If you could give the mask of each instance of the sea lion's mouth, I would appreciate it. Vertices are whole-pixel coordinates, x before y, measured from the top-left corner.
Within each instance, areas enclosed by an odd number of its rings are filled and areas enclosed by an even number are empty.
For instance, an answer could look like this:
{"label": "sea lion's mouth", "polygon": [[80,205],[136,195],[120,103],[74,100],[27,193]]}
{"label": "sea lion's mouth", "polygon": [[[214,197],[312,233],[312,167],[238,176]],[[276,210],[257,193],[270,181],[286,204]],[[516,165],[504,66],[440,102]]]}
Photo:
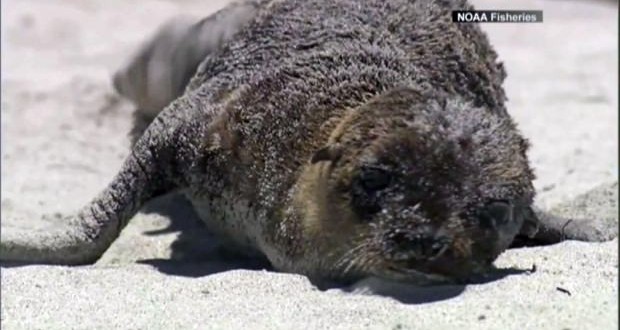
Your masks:
{"label": "sea lion's mouth", "polygon": [[418,265],[416,266],[409,262],[395,262],[383,263],[383,267],[375,269],[374,275],[378,277],[420,285],[433,285],[462,283],[477,282],[477,279],[484,277],[490,269],[492,269],[491,263],[487,263],[471,262],[465,263],[453,261],[449,263]]}
{"label": "sea lion's mouth", "polygon": [[455,282],[452,278],[439,274],[429,273],[414,269],[403,267],[396,265],[389,265],[381,272],[377,272],[376,276],[391,280],[401,281],[419,285],[430,285],[445,284]]}

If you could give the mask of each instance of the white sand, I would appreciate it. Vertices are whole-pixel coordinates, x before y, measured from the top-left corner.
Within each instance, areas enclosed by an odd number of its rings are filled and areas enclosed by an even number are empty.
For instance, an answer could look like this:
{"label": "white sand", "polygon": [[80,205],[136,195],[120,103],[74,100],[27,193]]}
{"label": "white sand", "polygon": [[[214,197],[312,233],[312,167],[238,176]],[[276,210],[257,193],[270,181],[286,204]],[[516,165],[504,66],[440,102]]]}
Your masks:
{"label": "white sand", "polygon": [[[534,274],[516,274],[484,284],[403,291],[401,301],[386,297],[344,294],[338,291],[319,292],[302,276],[250,270],[217,271],[231,266],[199,257],[197,252],[209,241],[191,220],[185,224],[171,224],[167,216],[144,212],[137,216],[96,266],[74,267],[33,266],[2,269],[2,297],[1,316],[3,329],[134,328],[340,328],[437,329],[450,328],[527,329],[616,329],[618,325],[618,240],[605,243],[565,242],[551,247],[510,250],[501,256],[496,266],[508,269],[525,269],[538,265]],[[129,1],[111,0],[23,0],[2,2],[2,226],[29,228],[51,225],[40,220],[42,214],[60,212],[67,215],[89,201],[114,175],[128,151],[130,105],[114,96],[108,77],[142,39],[168,17],[180,13],[209,13],[226,1],[170,0],[142,0],[138,6]],[[475,1],[479,8],[544,9],[545,24],[484,25],[509,72],[506,84],[510,110],[533,145],[529,155],[537,174],[538,204],[547,207],[563,202],[599,184],[617,180],[618,90],[617,9],[607,2],[521,1]],[[159,208],[170,209],[165,202],[159,202]],[[181,235],[178,228],[192,228]],[[556,288],[568,289],[570,295]]]}

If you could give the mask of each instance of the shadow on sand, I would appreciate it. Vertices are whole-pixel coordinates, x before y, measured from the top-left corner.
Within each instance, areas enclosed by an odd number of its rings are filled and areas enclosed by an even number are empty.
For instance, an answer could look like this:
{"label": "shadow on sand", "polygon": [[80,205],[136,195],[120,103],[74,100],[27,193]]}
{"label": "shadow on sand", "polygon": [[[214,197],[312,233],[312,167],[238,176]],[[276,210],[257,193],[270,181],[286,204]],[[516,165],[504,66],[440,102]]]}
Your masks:
{"label": "shadow on sand", "polygon": [[144,213],[156,213],[167,217],[171,219],[169,226],[160,230],[146,232],[143,234],[152,236],[174,232],[179,232],[179,235],[171,245],[171,259],[147,259],[138,261],[138,263],[151,265],[163,273],[171,275],[191,277],[200,277],[235,269],[260,270],[264,269],[272,270],[270,263],[265,257],[259,255],[253,256],[248,256],[226,248],[226,244],[222,242],[215,236],[208,231],[193,209],[191,204],[182,194],[171,194],[150,202],[140,211]]}

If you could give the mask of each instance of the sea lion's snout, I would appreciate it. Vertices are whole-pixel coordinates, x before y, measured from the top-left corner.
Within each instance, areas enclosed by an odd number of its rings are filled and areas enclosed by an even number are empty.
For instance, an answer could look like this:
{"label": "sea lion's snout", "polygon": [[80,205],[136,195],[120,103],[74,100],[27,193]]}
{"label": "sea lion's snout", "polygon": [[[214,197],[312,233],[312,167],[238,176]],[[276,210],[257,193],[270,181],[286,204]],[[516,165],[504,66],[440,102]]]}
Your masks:
{"label": "sea lion's snout", "polygon": [[381,256],[389,270],[387,276],[408,279],[439,277],[445,279],[465,280],[476,274],[485,272],[491,267],[492,263],[511,243],[523,225],[522,207],[508,200],[492,200],[475,208],[469,212],[452,211],[453,217],[426,217],[431,211],[420,206],[391,212],[382,212],[374,222],[386,224],[377,240],[381,248]]}
{"label": "sea lion's snout", "polygon": [[385,240],[392,246],[391,249],[396,252],[389,255],[390,259],[396,261],[427,260],[434,260],[442,256],[450,246],[452,238],[441,231],[438,231],[427,225],[423,225],[417,230],[413,232],[397,232],[386,235]]}
{"label": "sea lion's snout", "polygon": [[407,230],[399,229],[398,227],[388,230],[381,239],[383,246],[383,258],[393,271],[398,272],[397,276],[409,274],[436,276],[441,276],[445,278],[464,278],[478,271],[482,271],[488,267],[492,261],[496,250],[494,242],[486,241],[492,245],[478,250],[474,241],[462,231],[457,231],[449,229],[444,226],[435,226],[441,222],[432,222],[414,226],[416,227]]}
{"label": "sea lion's snout", "polygon": [[494,253],[498,254],[509,246],[523,225],[523,218],[517,214],[515,207],[511,202],[502,200],[490,202],[478,212],[478,220],[481,228],[493,233],[494,238],[488,240],[489,249]]}
{"label": "sea lion's snout", "polygon": [[479,219],[481,226],[489,229],[496,230],[502,230],[510,223],[513,218],[513,210],[512,206],[509,202],[503,201],[493,201],[480,211]]}

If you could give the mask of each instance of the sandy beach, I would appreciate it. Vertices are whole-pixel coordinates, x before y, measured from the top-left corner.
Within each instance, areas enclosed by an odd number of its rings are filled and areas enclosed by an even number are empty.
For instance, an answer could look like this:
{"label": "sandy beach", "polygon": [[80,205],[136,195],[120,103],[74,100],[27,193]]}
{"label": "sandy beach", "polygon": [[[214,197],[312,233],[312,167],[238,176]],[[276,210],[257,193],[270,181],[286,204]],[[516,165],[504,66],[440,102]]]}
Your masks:
{"label": "sandy beach", "polygon": [[[214,258],[217,246],[192,213],[171,196],[151,203],[133,219],[115,243],[95,265],[75,267],[33,265],[1,268],[1,325],[3,329],[301,329],[616,329],[618,325],[618,238],[602,243],[567,241],[551,246],[513,249],[503,253],[495,264],[507,274],[480,284],[418,288],[394,288],[393,294],[371,295],[345,293],[338,289],[319,291],[305,277],[264,270],[264,264]],[[227,1],[169,0],[142,0],[139,5],[119,0],[22,0],[2,2],[2,108],[1,139],[2,225],[20,229],[53,227],[55,217],[42,221],[42,214],[71,214],[95,196],[115,174],[129,150],[128,136],[132,106],[113,92],[110,77],[144,39],[165,20],[179,14],[205,16],[223,6]],[[617,205],[610,207],[599,199],[618,197],[607,191],[571,203],[575,198],[597,187],[607,187],[618,181],[618,54],[617,1],[518,0],[507,2],[473,0],[478,9],[543,9],[543,24],[483,24],[509,73],[505,84],[509,110],[532,146],[528,155],[536,174],[537,205],[569,214],[582,212],[605,219],[605,226],[617,226]]]}

